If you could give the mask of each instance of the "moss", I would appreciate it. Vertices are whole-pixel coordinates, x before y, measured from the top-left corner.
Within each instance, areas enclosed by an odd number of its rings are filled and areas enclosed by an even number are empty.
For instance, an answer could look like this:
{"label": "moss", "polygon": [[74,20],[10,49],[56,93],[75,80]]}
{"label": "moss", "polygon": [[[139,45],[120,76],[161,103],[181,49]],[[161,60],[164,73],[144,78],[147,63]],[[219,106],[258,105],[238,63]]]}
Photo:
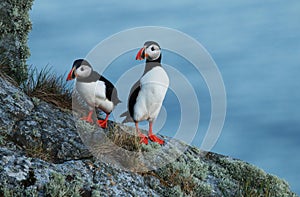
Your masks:
{"label": "moss", "polygon": [[0,64],[1,70],[8,74],[10,76],[19,84],[27,78],[27,68],[26,61],[30,54],[29,49],[27,45],[28,35],[31,29],[31,23],[29,17],[29,11],[31,8],[33,0],[4,0],[0,2],[0,57],[1,61]]}
{"label": "moss", "polygon": [[225,194],[231,193],[235,191],[235,195],[244,196],[297,196],[291,192],[287,183],[281,180],[274,176],[269,175],[262,170],[254,166],[242,161],[238,160],[229,159],[224,157],[220,157],[217,161],[218,166],[211,168],[214,175],[222,180],[218,185],[220,190]]}
{"label": "moss", "polygon": [[165,190],[164,190],[162,194],[165,196],[173,196],[180,197],[184,196],[184,192],[182,191],[180,186],[176,185],[176,186],[169,188]]}
{"label": "moss", "polygon": [[163,184],[170,188],[179,187],[184,195],[195,196],[210,196],[211,192],[211,187],[206,183],[204,181],[207,176],[208,170],[208,166],[202,161],[198,158],[188,159],[188,161],[186,157],[192,157],[187,151],[184,155],[179,157],[176,161],[165,166],[156,171],[155,172],[156,176],[160,179]]}
{"label": "moss", "polygon": [[83,120],[77,120],[76,122],[77,132],[78,130],[80,134],[89,134],[96,131],[97,127],[94,123],[94,125],[87,122]]}
{"label": "moss", "polygon": [[9,138],[8,133],[6,129],[0,127],[0,146],[5,146],[7,144],[9,140],[8,141]]}
{"label": "moss", "polygon": [[200,158],[194,158],[190,160],[189,163],[190,170],[193,176],[194,176],[201,180],[205,180],[206,176],[207,178],[208,169],[208,165],[203,162]]}
{"label": "moss", "polygon": [[28,188],[25,190],[25,196],[32,197],[38,197],[39,196],[38,193],[37,189],[34,187],[30,188],[32,187]]}
{"label": "moss", "polygon": [[33,97],[31,98],[34,105],[36,106],[40,104],[41,100],[40,99],[36,97]]}
{"label": "moss", "polygon": [[148,145],[142,144],[140,145],[140,149],[144,152],[151,152],[159,150],[161,147],[161,145],[160,144],[149,141],[149,144]]}
{"label": "moss", "polygon": [[97,197],[101,196],[101,192],[97,190],[93,190],[92,193],[91,197]]}
{"label": "moss", "polygon": [[27,156],[30,157],[35,158],[39,158],[45,161],[53,162],[55,156],[50,152],[45,149],[42,142],[41,142],[36,145],[37,144],[32,144],[32,146],[26,147],[26,149],[25,151]]}
{"label": "moss", "polygon": [[32,130],[33,136],[36,136],[41,132],[37,129],[35,128]]}
{"label": "moss", "polygon": [[73,197],[77,197],[81,196],[81,189],[83,186],[83,181],[77,178],[77,176],[71,176],[73,175],[65,176],[59,173],[52,173],[49,183],[48,182],[45,186],[45,194],[46,196],[57,197],[67,197],[71,196]]}
{"label": "moss", "polygon": [[0,146],[3,146],[4,145],[6,140],[6,136],[3,136],[1,132],[0,134]]}
{"label": "moss", "polygon": [[208,183],[204,183],[203,181],[196,180],[192,181],[195,183],[194,189],[195,190],[191,191],[191,196],[211,196],[211,193],[212,189],[210,185]]}
{"label": "moss", "polygon": [[36,197],[38,196],[38,192],[36,187],[25,187],[21,185],[16,185],[12,186],[6,182],[5,181],[1,183],[0,184],[0,196],[7,197],[15,197],[19,196],[30,197]]}

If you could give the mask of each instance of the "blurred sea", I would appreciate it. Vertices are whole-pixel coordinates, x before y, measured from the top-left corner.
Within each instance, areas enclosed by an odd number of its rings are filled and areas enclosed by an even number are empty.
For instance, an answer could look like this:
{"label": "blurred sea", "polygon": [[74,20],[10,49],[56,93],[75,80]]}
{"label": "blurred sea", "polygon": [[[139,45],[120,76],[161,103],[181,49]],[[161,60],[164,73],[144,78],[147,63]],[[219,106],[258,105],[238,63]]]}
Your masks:
{"label": "blurred sea", "polygon": [[[293,191],[300,195],[300,160],[299,156],[300,146],[300,18],[300,0],[294,0],[285,1],[279,0],[269,0],[265,1],[253,0],[238,1],[232,0],[222,2],[217,0],[205,1],[177,1],[167,2],[155,0],[146,3],[132,0],[121,2],[116,0],[101,2],[96,0],[84,1],[59,0],[47,1],[35,0],[31,15],[33,29],[29,37],[29,46],[31,50],[31,56],[27,64],[41,68],[47,65],[51,66],[56,73],[65,74],[71,67],[73,60],[86,56],[89,51],[105,38],[125,29],[143,26],[162,26],[176,29],[185,33],[194,38],[207,49],[218,66],[223,77],[227,95],[227,114],[224,127],[221,136],[212,151],[227,155],[247,161],[259,167],[288,181]],[[162,62],[175,67],[187,76],[195,89],[201,105],[201,115],[199,132],[193,142],[196,147],[200,145],[210,117],[210,96],[204,81],[193,78],[193,70],[186,60],[165,50]],[[164,105],[169,115],[161,132],[163,134],[172,135],[172,131],[176,130],[179,111],[178,102],[173,92],[169,91],[166,98]],[[130,64],[136,64],[134,59],[136,50],[122,55],[112,63],[111,69],[106,71],[105,76],[115,83],[119,74],[130,68]]]}

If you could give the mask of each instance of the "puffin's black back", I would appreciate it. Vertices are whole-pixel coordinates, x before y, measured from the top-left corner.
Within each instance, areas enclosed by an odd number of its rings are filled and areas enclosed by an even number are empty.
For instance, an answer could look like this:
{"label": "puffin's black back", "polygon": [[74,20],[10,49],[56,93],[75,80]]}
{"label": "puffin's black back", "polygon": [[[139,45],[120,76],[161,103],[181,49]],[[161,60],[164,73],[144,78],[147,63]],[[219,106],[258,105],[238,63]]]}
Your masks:
{"label": "puffin's black back", "polygon": [[116,105],[121,102],[118,97],[117,90],[113,84],[103,76],[100,76],[99,80],[104,82],[106,87],[106,95],[107,99],[111,101]]}
{"label": "puffin's black back", "polygon": [[[138,96],[141,89],[141,87],[140,78],[132,87],[129,94],[128,103],[127,105],[128,111],[127,111],[120,115],[120,117],[127,117],[121,122],[123,123],[130,122],[133,120],[134,114],[134,107],[136,103],[136,100]],[[155,67],[160,66],[162,66],[160,62],[162,57],[161,53],[159,58],[155,60],[151,60],[147,59],[146,60],[145,68],[142,76],[141,77],[141,78],[148,72]],[[144,43],[144,46],[148,47],[149,46],[152,44],[154,44],[158,46],[160,48],[159,44],[156,42],[152,41],[148,41]]]}
{"label": "puffin's black back", "polygon": [[128,110],[131,117],[133,118],[134,114],[134,106],[140,90],[141,89],[140,84],[140,80],[138,80],[133,86],[131,89],[129,96],[128,105]]}
{"label": "puffin's black back", "polygon": [[[98,73],[99,72],[93,71],[89,77],[81,79],[77,77],[77,81],[80,82],[86,83],[95,82],[99,80],[104,82],[106,87],[106,98],[111,101],[112,101],[114,105],[116,105],[121,102],[118,97],[117,90],[113,84],[107,79],[103,76]],[[75,60],[73,64],[73,67],[76,66],[76,69],[80,67],[83,64],[88,66],[92,68],[92,67],[89,63],[89,62],[83,59],[77,59],[79,60]]]}
{"label": "puffin's black back", "polygon": [[[134,106],[140,90],[141,88],[140,78],[133,86],[130,91],[128,103],[128,110],[131,117],[133,119],[134,110]],[[159,58],[155,60],[151,60],[147,59],[146,60],[145,68],[143,74],[141,78],[148,72],[153,68],[158,66],[162,66],[160,62],[161,62],[161,59],[162,55],[160,54]],[[152,41],[148,41],[146,42],[145,42],[144,46],[149,46],[152,44],[154,44],[160,47],[157,42]]]}

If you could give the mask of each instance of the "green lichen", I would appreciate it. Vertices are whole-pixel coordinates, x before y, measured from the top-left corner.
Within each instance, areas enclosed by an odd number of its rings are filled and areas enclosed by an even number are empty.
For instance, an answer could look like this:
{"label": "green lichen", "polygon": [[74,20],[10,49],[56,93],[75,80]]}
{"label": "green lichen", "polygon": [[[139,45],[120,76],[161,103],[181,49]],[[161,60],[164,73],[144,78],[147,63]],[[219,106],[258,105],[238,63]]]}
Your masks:
{"label": "green lichen", "polygon": [[266,173],[262,170],[254,166],[242,161],[221,157],[216,160],[216,164],[212,164],[210,170],[214,176],[221,180],[218,184],[220,190],[224,196],[233,196],[231,195],[240,196],[267,196],[287,196],[285,197],[297,196],[291,192],[287,183],[286,182]]}
{"label": "green lichen", "polygon": [[83,134],[85,133],[89,134],[96,131],[97,127],[96,126],[98,125],[94,124],[91,124],[83,120],[77,120],[76,122],[76,126],[78,131]]}
{"label": "green lichen", "polygon": [[154,143],[150,141],[149,144],[145,145],[146,144],[141,144],[140,147],[143,152],[153,152],[159,150],[161,147],[161,145],[157,143]]}
{"label": "green lichen", "polygon": [[15,197],[19,196],[30,197],[36,197],[38,196],[38,192],[36,187],[25,187],[22,185],[16,185],[13,187],[10,185],[5,181],[1,183],[0,184],[0,196],[7,197]]}
{"label": "green lichen", "polygon": [[6,130],[6,129],[0,127],[0,146],[5,146],[7,144],[8,138],[8,134]]}
{"label": "green lichen", "polygon": [[12,94],[12,96],[15,100],[19,100],[20,99],[20,95],[17,91],[16,93]]}
{"label": "green lichen", "polygon": [[83,182],[74,175],[75,176],[69,175],[70,176],[65,176],[59,173],[52,173],[49,183],[48,182],[45,186],[45,194],[46,196],[57,197],[80,197],[81,195],[80,189],[83,187]]}
{"label": "green lichen", "polygon": [[39,129],[34,128],[32,131],[32,133],[35,137],[39,136],[40,132]]}
{"label": "green lichen", "polygon": [[40,104],[41,100],[40,99],[36,97],[33,97],[31,98],[34,105],[36,106]]}
{"label": "green lichen", "polygon": [[3,146],[5,144],[6,138],[7,137],[3,136],[0,132],[0,146]]}
{"label": "green lichen", "polygon": [[182,191],[180,186],[178,185],[175,186],[170,188],[168,188],[165,190],[164,190],[162,194],[164,195],[162,196],[173,196],[180,197],[184,196],[184,192]]}
{"label": "green lichen", "polygon": [[91,196],[92,197],[97,197],[101,196],[101,192],[97,190],[93,190]]}
{"label": "green lichen", "polygon": [[4,0],[0,2],[0,58],[1,60],[0,65],[1,69],[15,80],[19,84],[27,78],[27,68],[26,61],[30,54],[28,46],[27,47],[28,34],[30,31],[32,26],[29,17],[29,11],[31,8],[33,0]]}
{"label": "green lichen", "polygon": [[[184,155],[177,158],[175,162],[169,164],[155,171],[156,176],[169,188],[168,192],[173,192],[177,191],[178,195],[182,193],[182,194],[192,196],[210,196],[212,190],[209,184],[205,183],[205,180],[207,176],[208,170],[208,166],[199,158],[194,157],[191,160],[187,160],[187,158],[192,158],[187,151]],[[169,191],[170,187],[172,191]],[[178,188],[175,191],[174,188]],[[178,189],[179,186],[180,192]]]}
{"label": "green lichen", "polygon": [[34,144],[30,144],[26,147],[25,152],[28,157],[37,158],[39,158],[45,161],[54,162],[54,154],[49,151],[47,151],[42,142],[37,142]]}

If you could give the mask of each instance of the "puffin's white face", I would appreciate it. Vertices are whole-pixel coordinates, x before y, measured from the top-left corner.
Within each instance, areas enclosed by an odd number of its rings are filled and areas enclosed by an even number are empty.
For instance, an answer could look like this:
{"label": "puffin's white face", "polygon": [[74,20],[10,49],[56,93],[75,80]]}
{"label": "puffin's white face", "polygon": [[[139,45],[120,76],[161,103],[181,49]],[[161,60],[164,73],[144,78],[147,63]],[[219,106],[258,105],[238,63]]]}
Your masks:
{"label": "puffin's white face", "polygon": [[92,72],[92,68],[89,66],[85,65],[81,65],[81,66],[77,68],[75,72],[76,72],[77,79],[78,78],[86,78],[90,76]]}
{"label": "puffin's white face", "polygon": [[161,53],[161,51],[159,47],[160,46],[154,45],[156,44],[152,44],[148,46],[145,50],[145,54],[147,54],[147,57],[146,58],[150,60],[155,60],[159,58]]}

